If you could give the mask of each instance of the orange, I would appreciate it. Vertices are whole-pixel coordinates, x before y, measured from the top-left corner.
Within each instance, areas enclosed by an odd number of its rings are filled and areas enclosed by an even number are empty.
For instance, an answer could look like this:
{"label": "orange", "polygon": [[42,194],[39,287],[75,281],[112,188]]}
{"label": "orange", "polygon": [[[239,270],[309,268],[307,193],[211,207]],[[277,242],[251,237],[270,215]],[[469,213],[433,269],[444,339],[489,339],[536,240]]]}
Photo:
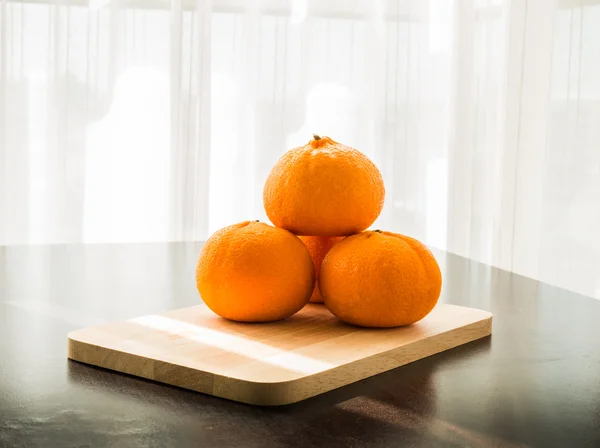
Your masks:
{"label": "orange", "polygon": [[309,252],[299,238],[285,230],[255,221],[247,221],[221,229],[214,233],[203,246],[199,258],[196,272],[197,288],[205,304],[218,315],[230,320],[246,322],[265,322],[283,319],[292,315],[305,306],[311,296],[314,286],[314,268]]}
{"label": "orange", "polygon": [[321,264],[328,251],[338,242],[345,237],[312,236],[299,236],[306,246],[312,258],[315,272],[315,285],[313,293],[310,299],[310,302],[317,303],[322,303],[323,299],[319,289],[318,282]]}
{"label": "orange", "polygon": [[442,281],[440,269],[432,253],[419,241],[404,235],[378,231],[368,231],[346,238],[337,244],[328,252],[321,266],[319,285],[325,304],[334,315],[344,322],[366,327],[393,327],[411,324],[425,317],[435,306],[440,295]]}
{"label": "orange", "polygon": [[263,196],[265,210],[272,223],[297,235],[328,236],[340,236],[353,234],[368,228],[380,214],[384,202],[385,190],[381,174],[373,162],[357,150],[336,142],[328,137],[315,136],[307,145],[287,151],[278,161],[272,169],[264,185]]}

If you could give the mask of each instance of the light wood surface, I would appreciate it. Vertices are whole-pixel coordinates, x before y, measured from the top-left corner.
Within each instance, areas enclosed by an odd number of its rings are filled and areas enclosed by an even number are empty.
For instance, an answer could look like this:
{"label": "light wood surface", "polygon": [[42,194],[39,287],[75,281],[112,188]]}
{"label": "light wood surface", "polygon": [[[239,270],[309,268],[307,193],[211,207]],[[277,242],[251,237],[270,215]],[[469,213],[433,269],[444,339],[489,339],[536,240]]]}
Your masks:
{"label": "light wood surface", "polygon": [[68,356],[73,360],[241,402],[258,405],[282,405],[299,401],[481,338],[491,334],[491,313],[476,309],[440,304],[423,320],[410,326],[392,329],[366,329],[340,323],[323,305],[311,304],[290,319],[279,322],[263,324],[246,324],[227,321],[218,317],[202,304],[161,314],[146,316],[117,323],[77,330],[68,335]]}

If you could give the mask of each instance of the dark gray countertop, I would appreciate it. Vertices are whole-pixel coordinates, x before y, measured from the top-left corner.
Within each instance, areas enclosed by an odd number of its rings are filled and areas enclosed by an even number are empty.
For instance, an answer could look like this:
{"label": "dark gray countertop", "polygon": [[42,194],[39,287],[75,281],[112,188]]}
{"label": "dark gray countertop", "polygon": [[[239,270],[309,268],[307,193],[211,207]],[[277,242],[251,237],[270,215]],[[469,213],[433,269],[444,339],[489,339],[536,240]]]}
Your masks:
{"label": "dark gray countertop", "polygon": [[452,255],[436,252],[444,273],[443,302],[480,308],[494,312],[493,336],[417,362],[297,404],[278,408],[252,407],[74,363],[66,359],[67,332],[77,328],[192,305],[200,300],[195,289],[194,270],[201,243],[0,247],[0,447],[170,447],[277,447],[281,446],[386,447],[483,446],[600,447],[600,302]]}

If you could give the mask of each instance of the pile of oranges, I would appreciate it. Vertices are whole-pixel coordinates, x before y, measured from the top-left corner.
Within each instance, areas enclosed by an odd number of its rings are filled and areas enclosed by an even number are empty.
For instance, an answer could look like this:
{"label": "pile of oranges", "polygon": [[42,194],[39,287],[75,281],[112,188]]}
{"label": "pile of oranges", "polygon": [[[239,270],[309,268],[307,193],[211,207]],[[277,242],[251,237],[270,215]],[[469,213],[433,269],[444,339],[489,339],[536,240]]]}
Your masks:
{"label": "pile of oranges", "polygon": [[196,273],[198,291],[208,307],[223,318],[245,322],[268,322],[288,318],[310,302],[323,302],[332,313],[344,322],[367,327],[393,327],[411,324],[425,317],[437,303],[441,289],[441,272],[433,255],[421,242],[407,236],[378,230],[366,231],[382,211],[385,194],[383,179],[377,167],[361,152],[325,137],[315,136],[307,145],[287,151],[272,169],[265,183],[263,196],[266,213],[274,226],[256,221],[247,221],[224,228],[213,234],[202,248]]}

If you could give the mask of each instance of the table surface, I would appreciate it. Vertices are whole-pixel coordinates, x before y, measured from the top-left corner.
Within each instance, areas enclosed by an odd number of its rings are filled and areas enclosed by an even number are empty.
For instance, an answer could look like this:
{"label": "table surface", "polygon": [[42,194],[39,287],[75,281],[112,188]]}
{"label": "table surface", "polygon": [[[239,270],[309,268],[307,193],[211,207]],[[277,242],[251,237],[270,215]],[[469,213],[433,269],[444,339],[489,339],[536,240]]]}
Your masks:
{"label": "table surface", "polygon": [[441,302],[481,308],[495,313],[492,336],[293,405],[273,408],[253,407],[94,368],[66,360],[66,334],[73,329],[196,304],[200,300],[195,289],[194,270],[201,243],[160,243],[121,245],[77,245],[0,247],[0,447],[78,447],[82,446],[153,447],[184,446],[269,448],[278,446],[387,447],[483,446],[600,447],[600,302],[450,254],[435,252],[445,277]]}

